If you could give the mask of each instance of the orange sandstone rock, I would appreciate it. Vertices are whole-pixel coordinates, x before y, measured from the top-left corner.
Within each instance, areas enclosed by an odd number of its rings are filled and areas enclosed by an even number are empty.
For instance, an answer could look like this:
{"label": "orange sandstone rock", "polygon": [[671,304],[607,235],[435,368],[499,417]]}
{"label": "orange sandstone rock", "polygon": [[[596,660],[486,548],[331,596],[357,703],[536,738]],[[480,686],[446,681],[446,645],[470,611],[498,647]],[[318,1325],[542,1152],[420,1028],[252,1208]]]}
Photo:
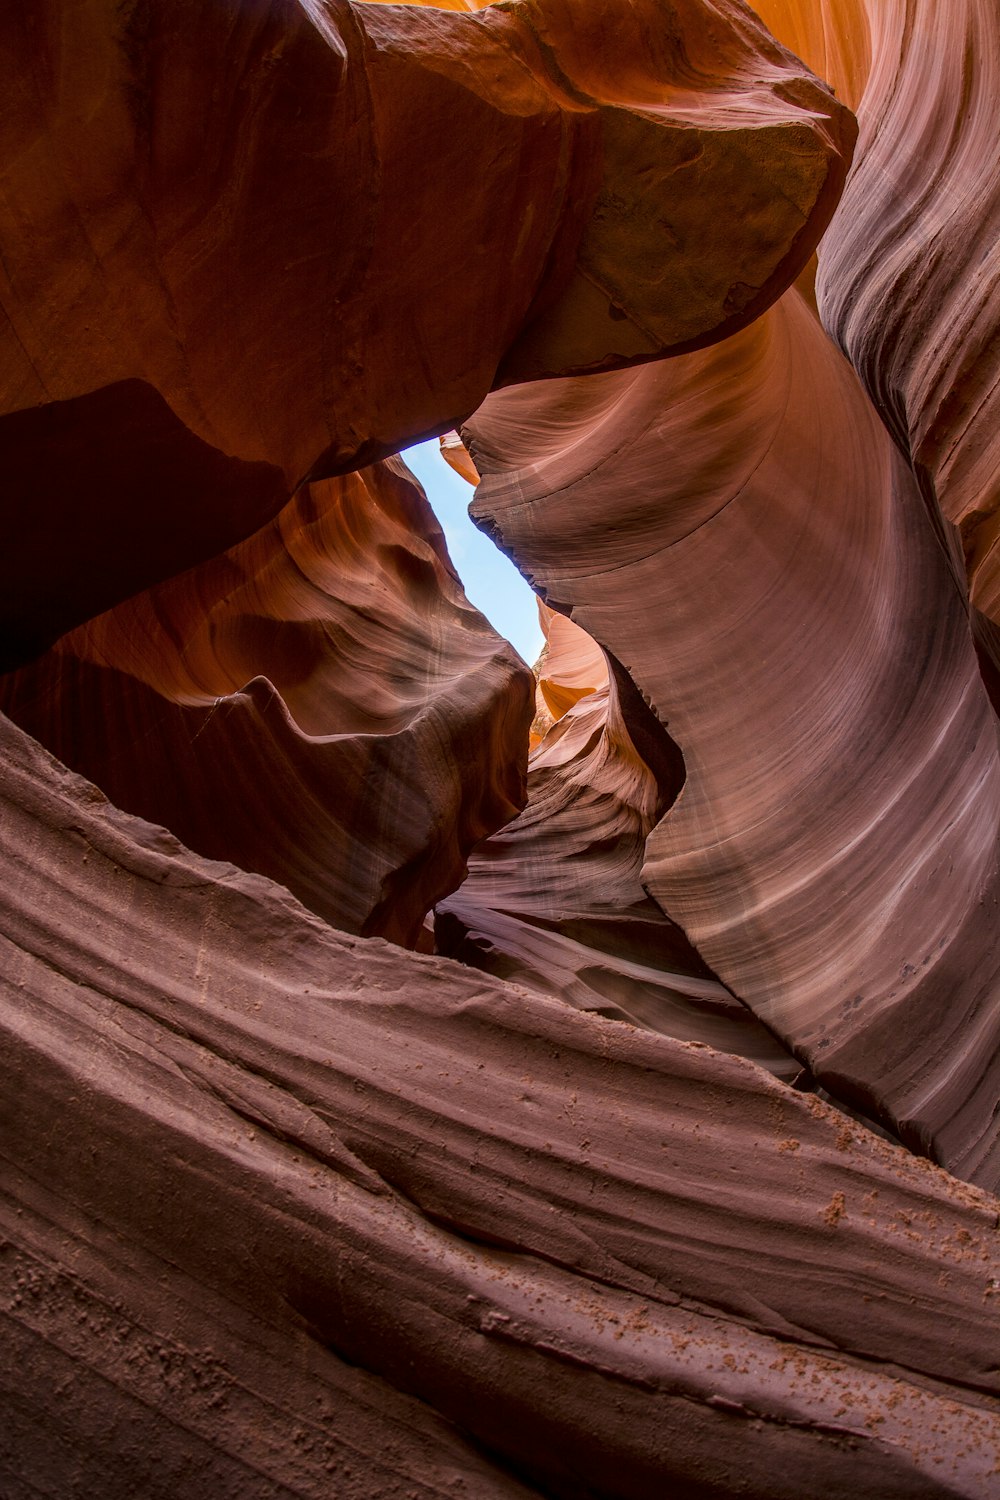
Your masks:
{"label": "orange sandstone rock", "polygon": [[[1000,419],[995,373],[1000,307],[996,224],[1000,215],[996,98],[1000,71],[1000,14],[975,0],[760,0],[756,8],[767,24],[857,110],[861,136],[846,192],[821,249],[818,287],[824,321],[849,355],[891,433],[908,455],[932,504],[957,528],[974,604],[994,626],[1000,619],[999,507],[996,481]],[[997,641],[989,623],[976,621],[984,653],[996,663]]]}
{"label": "orange sandstone rock", "polygon": [[90,775],[119,806],[169,828],[195,850],[277,879],[334,926],[413,945],[429,907],[461,882],[470,848],[516,814],[523,804],[528,722],[532,712],[531,680],[514,651],[465,600],[431,510],[405,465],[393,458],[351,475],[306,486],[269,526],[226,554],[128,601],[67,636],[39,662],[0,679],[0,705],[71,766]]}
{"label": "orange sandstone rock", "polygon": [[[470,15],[418,7],[227,0],[214,4],[44,0],[0,17],[0,50],[12,88],[0,127],[4,190],[0,206],[0,456],[7,479],[2,625],[7,667],[34,654],[71,626],[247,537],[277,512],[300,481],[349,471],[467,416],[498,379],[625,363],[716,338],[754,317],[804,263],[835,204],[853,139],[853,118],[737,4],[687,0],[673,15],[650,0],[630,10],[627,26],[582,0],[531,0]],[[589,54],[604,49],[612,26],[615,64],[594,69]],[[731,200],[731,219],[703,207],[714,191]],[[477,190],[455,193],[474,161]]]}
{"label": "orange sandstone rock", "polygon": [[[0,449],[6,486],[0,582],[4,702],[147,823],[118,809],[6,720],[0,720],[0,1030],[2,1034],[0,1488],[12,1497],[212,1495],[601,1500],[991,1497],[997,1490],[998,1203],[783,1083],[793,1068],[773,1032],[834,1091],[967,1177],[996,1182],[1000,785],[996,723],[978,667],[951,520],[960,525],[979,607],[993,610],[996,16],[977,0],[760,0],[760,14],[862,113],[862,143],[844,204],[820,250],[819,302],[890,431],[797,294],[757,317],[807,264],[838,197],[853,139],[852,118],[738,0],[520,0],[491,8],[241,0],[43,0],[0,15],[7,92],[0,118]],[[547,684],[564,716],[533,759],[527,811],[472,857],[472,877],[444,904],[469,967],[380,942],[426,943],[425,909],[459,880],[468,848],[522,799],[528,680],[460,595],[430,515],[390,453],[461,422],[494,390],[472,422],[478,515],[513,550],[556,614]],[[612,684],[562,639],[569,619],[610,651]],[[987,669],[993,642],[972,611]]]}
{"label": "orange sandstone rock", "polygon": [[458,432],[453,429],[441,435],[439,440],[441,456],[460,476],[473,486],[478,485],[480,477]]}
{"label": "orange sandstone rock", "polygon": [[995,622],[1000,621],[1000,492],[996,478],[1000,456],[1000,403],[996,380],[996,352],[1000,335],[1000,252],[997,247],[1000,200],[996,99],[1000,72],[1000,17],[995,8],[964,0],[948,4],[927,0],[869,0],[873,62],[860,108],[863,136],[857,168],[824,248],[818,288],[824,320],[849,354],[886,422],[947,519],[959,528],[973,602]]}
{"label": "orange sandstone rock", "polygon": [[582,698],[606,688],[609,681],[607,662],[599,646],[570,619],[555,612],[539,600],[539,615],[545,637],[545,647],[538,679],[539,690],[552,718],[557,721]]}

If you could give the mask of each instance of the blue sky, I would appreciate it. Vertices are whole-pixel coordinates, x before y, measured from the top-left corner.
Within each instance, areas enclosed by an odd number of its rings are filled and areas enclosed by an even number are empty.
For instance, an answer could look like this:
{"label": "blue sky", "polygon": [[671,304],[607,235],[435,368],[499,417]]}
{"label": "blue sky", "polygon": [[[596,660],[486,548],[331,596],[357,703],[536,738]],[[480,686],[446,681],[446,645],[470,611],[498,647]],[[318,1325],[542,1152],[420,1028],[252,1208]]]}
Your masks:
{"label": "blue sky", "polygon": [[530,666],[538,658],[543,642],[534,594],[513,565],[469,519],[467,511],[473,495],[472,487],[451,469],[441,456],[437,439],[406,449],[401,456],[422,484],[444,532],[452,559],[462,580],[468,598],[513,645]]}

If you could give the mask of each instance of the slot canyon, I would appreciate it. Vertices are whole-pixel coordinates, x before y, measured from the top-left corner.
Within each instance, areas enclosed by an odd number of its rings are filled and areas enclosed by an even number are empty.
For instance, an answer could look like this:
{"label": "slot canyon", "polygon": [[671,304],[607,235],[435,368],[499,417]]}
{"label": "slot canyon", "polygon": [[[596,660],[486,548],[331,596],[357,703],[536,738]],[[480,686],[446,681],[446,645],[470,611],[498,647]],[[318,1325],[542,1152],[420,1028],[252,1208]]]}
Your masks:
{"label": "slot canyon", "polygon": [[[1000,9],[988,0],[415,0],[37,0],[0,9],[0,446],[6,490],[0,568],[0,1029],[0,1500],[1000,1500]],[[472,517],[535,589],[546,646],[532,667],[469,602],[432,506],[401,454],[428,438],[467,483]]]}

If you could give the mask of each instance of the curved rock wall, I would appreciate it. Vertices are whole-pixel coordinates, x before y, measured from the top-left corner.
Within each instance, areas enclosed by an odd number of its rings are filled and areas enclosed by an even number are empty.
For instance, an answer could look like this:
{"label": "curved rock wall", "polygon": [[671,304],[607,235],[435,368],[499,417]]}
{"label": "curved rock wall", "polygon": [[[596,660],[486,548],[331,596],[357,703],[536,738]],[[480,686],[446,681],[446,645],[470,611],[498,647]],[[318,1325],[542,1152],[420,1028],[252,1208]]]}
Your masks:
{"label": "curved rock wall", "polygon": [[974,604],[996,622],[1000,601],[995,443],[1000,414],[995,375],[1000,310],[996,226],[1000,209],[996,99],[1000,77],[1000,19],[994,6],[978,0],[761,0],[756,9],[778,37],[827,79],[858,112],[860,135],[852,173],[821,252],[818,289],[824,322],[848,353],[891,433],[910,458],[930,500],[958,528]]}
{"label": "curved rock wall", "polygon": [[[161,830],[122,815],[10,725],[3,732],[2,846],[24,875],[0,887],[5,935],[0,1007],[5,1057],[4,1330],[23,1367],[4,1361],[5,1399],[18,1418],[0,1440],[13,1495],[28,1494],[27,1470],[50,1495],[100,1476],[110,1496],[163,1493],[166,1475],[195,1496],[218,1474],[232,1494],[521,1495],[654,1498],[667,1482],[695,1498],[724,1493],[797,1500],[821,1479],[824,1495],[981,1496],[991,1493],[1000,1397],[995,1357],[999,1313],[996,1203],[738,1058],[598,1018],[438,959],[335,933],[268,881],[194,857]],[[29,1416],[50,1407],[43,1450]],[[278,1388],[274,1369],[288,1363],[292,1382]]]}
{"label": "curved rock wall", "polygon": [[483,481],[474,504],[540,587],[621,661],[679,747],[687,770],[683,791],[648,841],[644,883],[716,972],[829,1087],[965,1175],[996,1182],[1000,948],[996,927],[1000,777],[995,719],[979,673],[964,603],[916,486],[851,373],[796,293],[751,329],[708,352],[587,382],[555,382],[492,395],[466,429]]}
{"label": "curved rock wall", "polygon": [[[0,17],[0,55],[14,84],[2,131],[0,442],[11,519],[0,577],[5,668],[37,653],[70,627],[250,535],[278,511],[301,481],[349,471],[468,416],[498,378],[632,361],[741,326],[777,295],[807,257],[835,205],[854,136],[853,117],[731,0],[704,30],[705,0],[686,0],[676,18],[701,36],[695,71],[652,0],[645,0],[615,34],[614,67],[587,71],[591,48],[607,53],[600,15],[581,0],[530,0],[473,15],[399,6],[219,3],[44,0]],[[740,236],[703,207],[709,181],[742,212]],[[471,159],[483,163],[476,192],[456,192]],[[674,268],[665,283],[652,257],[667,246]],[[688,235],[698,236],[700,273],[690,276]],[[617,275],[622,256],[646,258],[628,278]]]}
{"label": "curved rock wall", "polygon": [[[576,699],[529,758],[527,807],[508,827],[482,843],[470,858],[469,875],[458,891],[436,907],[437,949],[474,967],[558,997],[581,1008],[750,1058],[790,1082],[803,1071],[793,1058],[711,972],[684,936],[640,884],[647,837],[676,796],[684,774],[676,751],[621,670],[606,686]],[[631,733],[620,703],[624,694]]]}
{"label": "curved rock wall", "polygon": [[609,685],[609,671],[604,655],[599,646],[570,619],[553,611],[539,600],[539,616],[545,638],[543,652],[536,667],[539,696],[554,723],[583,698]]}
{"label": "curved rock wall", "polygon": [[533,709],[532,682],[516,654],[468,603],[453,572],[440,529],[421,491],[403,464],[395,458],[341,478],[304,487],[267,528],[217,559],[141,594],[66,636],[38,662],[0,679],[0,707],[75,769],[94,779],[119,806],[170,828],[194,850],[276,878],[316,913],[341,929],[414,945],[430,908],[464,879],[468,851],[523,807],[527,728]]}
{"label": "curved rock wall", "polygon": [[[808,1092],[816,1081],[967,1178],[995,1182],[998,760],[990,610],[992,209],[996,14],[970,0],[760,0],[778,43],[740,0],[522,0],[483,9],[319,0],[46,0],[0,13],[0,450],[5,478],[0,588],[1,701],[59,755],[0,718],[0,1490],[5,1500],[545,1497],[579,1500],[1000,1497],[1000,1204]],[[531,696],[525,671],[465,602],[424,499],[391,453],[463,422],[472,419],[481,518],[536,580],[561,636],[571,615],[607,653],[612,680],[554,639],[546,682],[561,716],[523,774]],[[862,143],[844,203],[820,249],[819,305],[860,369],[861,384],[813,316],[811,255],[835,209],[855,137],[853,117],[780,43],[800,49],[861,113]],[[466,963],[433,953],[426,909],[444,894],[437,925]],[[962,530],[979,606],[969,609],[960,550],[937,502]]]}
{"label": "curved rock wall", "polygon": [[819,290],[824,319],[849,354],[885,420],[930,488],[945,517],[959,527],[973,602],[995,620],[1000,618],[1000,569],[996,552],[1000,509],[995,456],[1000,407],[996,379],[1000,313],[996,224],[1000,218],[999,132],[995,104],[1000,76],[1000,17],[993,6],[969,0],[946,6],[921,0],[884,0],[872,9],[873,62],[860,113],[863,133],[857,166],[822,254]]}

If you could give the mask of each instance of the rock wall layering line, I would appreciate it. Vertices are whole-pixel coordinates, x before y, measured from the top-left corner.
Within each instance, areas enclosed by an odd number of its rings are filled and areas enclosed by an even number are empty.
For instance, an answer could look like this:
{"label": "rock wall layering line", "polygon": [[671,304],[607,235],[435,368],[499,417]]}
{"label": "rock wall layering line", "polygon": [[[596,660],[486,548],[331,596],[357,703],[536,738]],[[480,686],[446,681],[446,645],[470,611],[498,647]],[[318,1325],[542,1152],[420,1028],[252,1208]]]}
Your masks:
{"label": "rock wall layering line", "polygon": [[[477,1460],[426,1415],[337,1363],[330,1349],[451,1418],[550,1495],[653,1496],[672,1480],[695,1497],[723,1491],[798,1498],[823,1474],[824,1494],[990,1494],[998,1405],[997,1204],[733,1056],[624,1028],[439,960],[334,933],[269,882],[193,857],[164,832],[120,814],[12,727],[4,731],[3,847],[21,875],[3,883],[5,1080],[8,1308],[33,1386],[78,1365],[54,1417],[65,1443],[88,1431],[98,1464],[112,1432],[145,1399],[172,1418],[157,1437],[182,1473],[209,1442],[223,1475],[239,1460],[256,1468],[251,1493],[314,1493],[324,1460],[414,1423],[428,1493],[445,1493],[455,1469],[474,1474]],[[319,1376],[292,1469],[249,1420],[277,1400],[269,1358],[274,1345]],[[218,1353],[190,1336],[193,1318],[228,1331]],[[52,1314],[53,1275],[77,1313],[66,1330]],[[233,1391],[251,1348],[250,1390]],[[108,1492],[130,1493],[127,1462]],[[220,1399],[192,1401],[200,1380]]]}

